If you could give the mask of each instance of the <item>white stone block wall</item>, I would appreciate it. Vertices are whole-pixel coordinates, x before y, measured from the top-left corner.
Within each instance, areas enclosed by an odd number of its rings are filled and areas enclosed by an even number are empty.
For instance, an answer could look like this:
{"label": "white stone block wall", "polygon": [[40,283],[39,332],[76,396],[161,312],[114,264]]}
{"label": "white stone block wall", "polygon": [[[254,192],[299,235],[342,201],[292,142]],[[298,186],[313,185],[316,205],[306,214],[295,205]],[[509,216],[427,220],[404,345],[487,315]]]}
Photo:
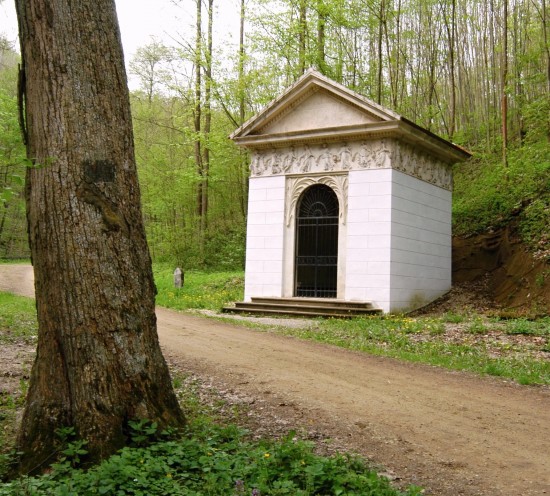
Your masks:
{"label": "white stone block wall", "polygon": [[345,300],[370,301],[385,312],[407,310],[423,305],[448,291],[451,286],[452,255],[451,250],[451,192],[392,169],[349,171],[349,182],[346,249]]}
{"label": "white stone block wall", "polygon": [[345,299],[349,301],[370,301],[387,313],[390,309],[390,283],[391,225],[392,205],[391,201],[392,181],[392,169],[379,169],[381,170],[349,171],[347,230],[347,237],[345,253],[340,255],[346,256]]}
{"label": "white stone block wall", "polygon": [[[451,286],[452,255],[451,250],[451,192],[393,169],[349,170],[346,226],[340,233],[346,239],[341,239],[339,255],[339,287],[338,298],[350,301],[370,301],[385,312],[392,312],[412,309],[431,301],[449,290]],[[252,296],[280,297],[293,295],[293,243],[285,247],[285,175],[276,176],[256,177],[250,179],[246,256],[245,301],[250,301]]]}
{"label": "white stone block wall", "polygon": [[250,301],[251,296],[262,297],[260,296],[278,297],[282,296],[283,268],[284,226],[285,176],[270,176],[268,177],[251,177],[249,183],[249,195],[246,252],[245,283],[244,301]]}
{"label": "white stone block wall", "polygon": [[451,237],[451,218],[452,192],[397,171],[392,170],[391,214],[392,218],[391,241],[391,300],[390,311],[407,310],[419,307],[446,293],[451,287],[452,256]]}

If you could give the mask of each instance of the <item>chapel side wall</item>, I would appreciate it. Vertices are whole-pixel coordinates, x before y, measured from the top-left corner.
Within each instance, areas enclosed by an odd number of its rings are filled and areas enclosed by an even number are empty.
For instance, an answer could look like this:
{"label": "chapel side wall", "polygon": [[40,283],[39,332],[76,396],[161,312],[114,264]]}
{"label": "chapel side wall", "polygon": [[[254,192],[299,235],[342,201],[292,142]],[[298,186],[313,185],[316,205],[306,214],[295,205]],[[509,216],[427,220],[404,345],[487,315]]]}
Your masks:
{"label": "chapel side wall", "polygon": [[377,170],[353,170],[349,172],[347,234],[345,269],[346,275],[345,299],[349,301],[369,301],[387,313],[390,309],[390,278],[391,274],[390,259],[391,252],[392,178],[392,169],[379,169]]}
{"label": "chapel side wall", "polygon": [[282,297],[283,271],[284,213],[285,187],[285,176],[271,176],[269,177],[251,177],[249,181],[249,192],[247,230],[245,273],[245,288],[244,301],[250,302],[252,297]]}
{"label": "chapel side wall", "polygon": [[398,171],[394,170],[392,174],[392,188],[391,271],[391,298],[390,311],[410,310],[421,306],[450,291],[452,270],[451,225],[452,192]]}

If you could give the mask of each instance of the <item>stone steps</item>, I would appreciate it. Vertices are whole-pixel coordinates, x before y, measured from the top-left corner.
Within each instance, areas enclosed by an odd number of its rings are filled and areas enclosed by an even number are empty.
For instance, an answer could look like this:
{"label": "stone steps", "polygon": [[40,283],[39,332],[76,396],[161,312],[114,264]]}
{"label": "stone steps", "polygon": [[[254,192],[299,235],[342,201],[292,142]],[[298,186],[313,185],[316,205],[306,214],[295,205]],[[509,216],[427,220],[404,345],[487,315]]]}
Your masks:
{"label": "stone steps", "polygon": [[254,314],[288,316],[340,318],[350,318],[362,315],[373,315],[382,313],[382,310],[376,308],[369,302],[350,302],[336,299],[314,298],[277,298],[253,297],[251,302],[236,302],[234,307],[226,307],[221,310],[226,313]]}

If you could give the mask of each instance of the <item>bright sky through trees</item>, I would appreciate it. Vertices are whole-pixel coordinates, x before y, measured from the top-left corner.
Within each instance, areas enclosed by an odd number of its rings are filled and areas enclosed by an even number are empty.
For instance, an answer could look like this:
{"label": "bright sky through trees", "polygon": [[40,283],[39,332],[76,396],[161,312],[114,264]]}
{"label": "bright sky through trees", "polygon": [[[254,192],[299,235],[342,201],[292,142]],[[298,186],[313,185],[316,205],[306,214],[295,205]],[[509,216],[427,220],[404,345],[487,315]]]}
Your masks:
{"label": "bright sky through trees", "polygon": [[[116,0],[116,4],[127,66],[138,48],[156,40],[168,45],[174,45],[174,39],[181,40],[183,34],[194,31],[195,2],[190,0],[182,0],[178,2],[171,0]],[[216,44],[220,44],[222,40],[227,44],[238,44],[239,6],[239,0],[224,0],[214,3],[217,12],[214,36],[218,38]],[[19,50],[17,39],[17,23],[14,0],[5,0],[0,3],[0,34],[4,34],[8,39],[14,43],[15,48]],[[129,74],[131,88],[134,82]]]}

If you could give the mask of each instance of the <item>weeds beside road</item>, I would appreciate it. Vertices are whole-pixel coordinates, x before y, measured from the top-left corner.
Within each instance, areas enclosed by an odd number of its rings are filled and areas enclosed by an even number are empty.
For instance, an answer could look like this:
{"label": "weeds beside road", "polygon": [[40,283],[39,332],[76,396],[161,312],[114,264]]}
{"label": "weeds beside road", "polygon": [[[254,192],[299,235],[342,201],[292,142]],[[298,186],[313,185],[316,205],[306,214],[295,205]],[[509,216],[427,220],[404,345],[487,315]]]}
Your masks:
{"label": "weeds beside road", "polygon": [[[269,319],[269,324],[261,324],[261,320],[251,319],[253,327],[367,353],[448,368],[501,377],[512,380],[524,385],[550,385],[550,316],[533,321],[525,318],[500,319],[497,312],[471,303],[479,298],[477,294],[461,295],[456,308],[433,312],[426,316],[411,317],[400,315],[366,317],[347,320],[331,319],[303,320],[303,326],[285,326],[285,319]],[[178,310],[208,309],[219,310],[226,304],[243,298],[243,273],[204,273],[190,272],[182,289],[173,288],[171,268],[156,267],[155,278],[159,292],[157,299],[158,305]],[[217,316],[226,320],[231,317]]]}

